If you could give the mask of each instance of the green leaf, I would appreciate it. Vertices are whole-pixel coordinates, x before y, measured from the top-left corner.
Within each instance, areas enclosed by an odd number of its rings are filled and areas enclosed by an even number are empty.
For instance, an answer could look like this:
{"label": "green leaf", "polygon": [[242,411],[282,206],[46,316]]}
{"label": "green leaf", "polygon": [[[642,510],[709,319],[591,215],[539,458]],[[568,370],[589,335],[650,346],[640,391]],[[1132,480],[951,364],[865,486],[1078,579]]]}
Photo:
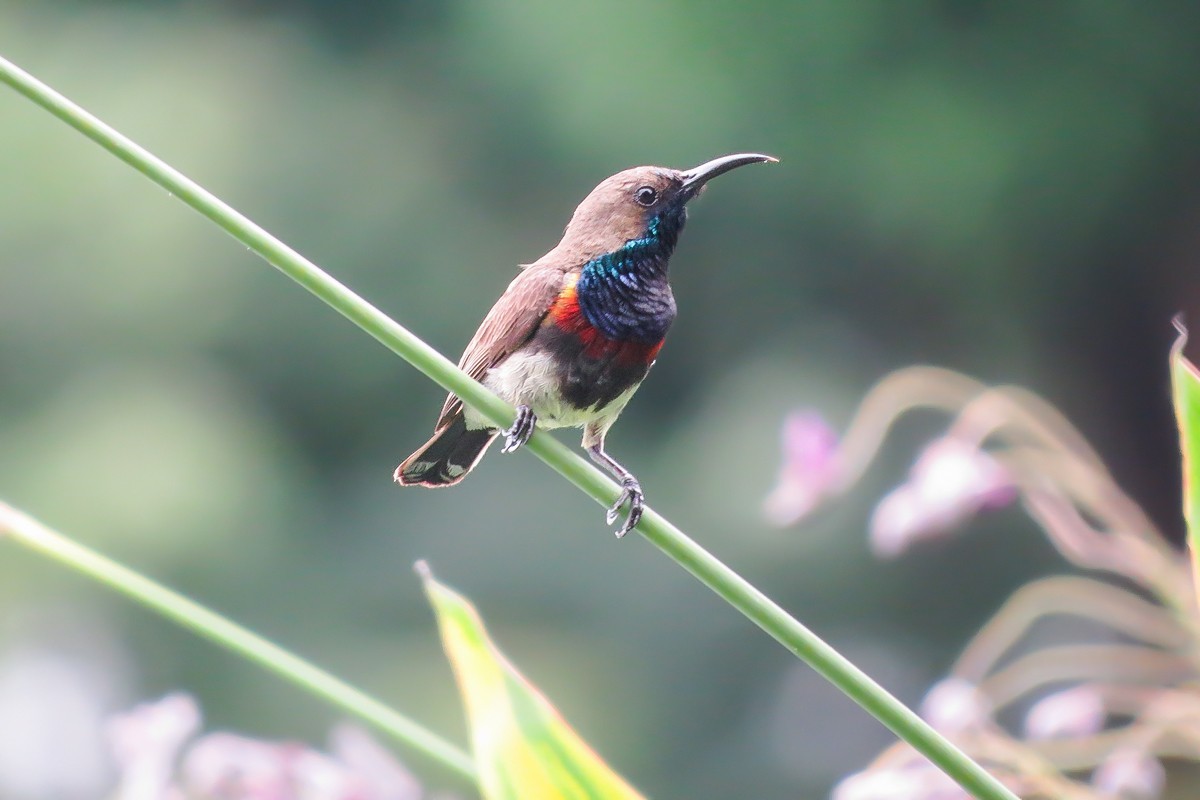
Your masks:
{"label": "green leaf", "polygon": [[417,565],[438,622],[444,649],[453,667],[466,709],[481,792],[485,800],[642,800],[642,796],[611,770],[565,721],[543,695],[515,669],[490,640],[477,610],[462,596],[435,580],[423,561]]}
{"label": "green leaf", "polygon": [[1182,354],[1187,341],[1187,330],[1180,316],[1174,322],[1179,334],[1170,354],[1174,406],[1179,429],[1182,458],[1183,508],[1188,530],[1188,539],[1196,585],[1200,588],[1200,370]]}

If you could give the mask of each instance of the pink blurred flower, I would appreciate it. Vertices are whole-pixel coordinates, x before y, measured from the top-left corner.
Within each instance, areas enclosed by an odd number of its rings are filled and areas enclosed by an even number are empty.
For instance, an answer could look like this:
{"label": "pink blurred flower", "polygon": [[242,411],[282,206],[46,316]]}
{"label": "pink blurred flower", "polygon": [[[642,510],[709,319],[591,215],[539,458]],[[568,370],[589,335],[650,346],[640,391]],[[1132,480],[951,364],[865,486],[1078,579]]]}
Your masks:
{"label": "pink blurred flower", "polygon": [[764,506],[766,515],[771,522],[780,526],[795,524],[809,514],[831,490],[838,478],[838,436],[817,412],[810,411],[791,413],[785,420],[782,433],[783,460],[776,485],[766,499]]}
{"label": "pink blurred flower", "polygon": [[389,751],[360,727],[344,723],[335,727],[330,735],[330,752],[337,760],[362,778],[373,791],[372,800],[417,800],[423,796],[420,782]]}
{"label": "pink blurred flower", "polygon": [[203,737],[190,748],[182,768],[185,784],[192,795],[227,800],[366,800],[371,797],[366,786],[330,757],[297,743],[260,741],[229,733],[213,733]]}
{"label": "pink blurred flower", "polygon": [[419,782],[385,750],[360,729],[342,725],[333,736],[336,755],[331,756],[293,742],[266,742],[228,733],[213,733],[202,738],[189,749],[182,769],[187,787],[194,796],[224,800],[418,800],[423,796]]}
{"label": "pink blurred flower", "polygon": [[947,776],[926,761],[902,767],[869,770],[851,775],[841,781],[835,786],[830,800],[970,800],[970,795]]}
{"label": "pink blurred flower", "polygon": [[301,743],[264,741],[229,733],[209,733],[190,744],[181,760],[179,756],[200,725],[200,710],[192,698],[183,694],[174,694],[114,717],[109,724],[109,737],[121,774],[116,800],[181,800],[185,797],[200,800],[420,800],[424,795],[420,783],[383,747],[362,730],[349,724],[336,727],[331,735],[331,756]]}
{"label": "pink blurred flower", "polygon": [[944,535],[980,511],[1005,506],[1017,497],[1016,485],[1007,470],[983,450],[958,438],[942,437],[928,445],[911,468],[907,481],[883,498],[875,509],[870,526],[871,549],[880,557],[896,557],[915,542]]}
{"label": "pink blurred flower", "polygon": [[120,780],[115,796],[124,800],[140,800],[144,798],[183,798],[182,793],[173,784],[175,763],[182,747],[198,728],[201,722],[201,712],[193,698],[183,693],[174,693],[156,701],[142,704],[109,720],[107,727],[108,739],[119,768]]}
{"label": "pink blurred flower", "polygon": [[1100,792],[1120,800],[1153,800],[1161,795],[1166,781],[1165,769],[1159,760],[1150,754],[1140,750],[1130,749],[1121,749],[1113,752],[1093,773],[1092,784]]}
{"label": "pink blurred flower", "polygon": [[1094,687],[1081,685],[1045,696],[1036,702],[1028,711],[1024,720],[1025,736],[1032,740],[1079,737],[1094,734],[1104,727],[1107,715],[1103,697]]}
{"label": "pink blurred flower", "polygon": [[951,677],[938,682],[925,696],[920,709],[921,716],[938,731],[951,736],[982,727],[991,717],[993,710],[990,700],[971,682],[958,678]]}

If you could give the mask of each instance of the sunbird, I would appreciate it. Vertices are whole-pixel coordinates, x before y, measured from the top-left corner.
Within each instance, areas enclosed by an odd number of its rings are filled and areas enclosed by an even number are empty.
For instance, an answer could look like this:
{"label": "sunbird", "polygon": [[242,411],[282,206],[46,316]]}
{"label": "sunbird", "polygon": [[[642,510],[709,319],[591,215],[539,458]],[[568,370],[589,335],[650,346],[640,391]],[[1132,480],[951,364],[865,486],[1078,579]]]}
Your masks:
{"label": "sunbird", "polygon": [[600,182],[577,207],[557,246],[521,270],[487,314],[459,360],[459,367],[517,408],[515,420],[508,429],[499,429],[452,393],[446,398],[432,438],[396,468],[394,479],[402,485],[441,487],[458,484],[475,466],[497,436],[505,436],[502,453],[512,453],[528,441],[536,424],[544,428],[583,427],[582,447],[622,485],[622,494],[605,516],[611,526],[628,503],[628,515],[616,534],[620,538],[639,524],[645,499],[639,480],[605,451],[605,436],[655,362],[677,311],[669,281],[668,264],[686,220],[688,204],[711,179],[743,165],[778,161],[760,153],[722,156],[685,171],[647,165],[624,170]]}

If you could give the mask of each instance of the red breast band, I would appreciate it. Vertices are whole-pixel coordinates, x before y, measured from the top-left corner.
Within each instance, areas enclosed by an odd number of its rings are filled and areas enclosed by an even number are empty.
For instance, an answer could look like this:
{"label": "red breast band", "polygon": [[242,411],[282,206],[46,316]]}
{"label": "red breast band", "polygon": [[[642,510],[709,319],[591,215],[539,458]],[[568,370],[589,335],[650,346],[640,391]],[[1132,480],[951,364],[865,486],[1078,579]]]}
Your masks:
{"label": "red breast band", "polygon": [[583,355],[595,359],[615,358],[618,362],[648,364],[654,360],[661,349],[663,341],[648,345],[640,342],[614,340],[605,337],[587,321],[579,306],[575,285],[577,277],[571,277],[550,308],[549,318],[561,330],[579,339],[584,346]]}

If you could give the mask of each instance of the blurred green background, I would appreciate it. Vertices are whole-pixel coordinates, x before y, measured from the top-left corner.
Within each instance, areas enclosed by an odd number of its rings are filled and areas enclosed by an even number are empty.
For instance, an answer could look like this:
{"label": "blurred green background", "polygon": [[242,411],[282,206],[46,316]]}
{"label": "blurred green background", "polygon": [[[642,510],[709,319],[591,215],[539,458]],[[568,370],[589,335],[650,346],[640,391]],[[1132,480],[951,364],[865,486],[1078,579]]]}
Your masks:
{"label": "blurred green background", "polygon": [[[1200,50],[1195,46],[1200,4],[1087,2],[733,3],[255,0],[198,2],[0,4],[0,50],[239,208],[453,358],[516,268],[553,246],[574,205],[605,175],[644,162],[685,168],[729,151],[767,151],[784,163],[722,177],[697,204],[672,266],[680,316],[654,372],[609,437],[610,450],[641,477],[651,503],[909,702],[916,702],[965,639],[1016,585],[1061,564],[1017,511],[986,518],[969,535],[886,564],[870,558],[864,531],[871,508],[941,421],[906,423],[864,484],[836,509],[795,531],[770,530],[759,510],[777,470],[779,421],[792,407],[816,407],[841,427],[868,386],[892,368],[923,361],[1037,389],[1073,417],[1155,518],[1178,532],[1176,462],[1165,369],[1173,312],[1200,310],[1193,273],[1200,250]],[[654,798],[816,797],[891,740],[881,727],[642,540],[613,541],[599,508],[527,454],[489,457],[467,483],[449,493],[398,489],[391,469],[429,435],[442,391],[164,192],[15,94],[1,91],[0,116],[0,495],[47,521],[300,652],[462,742],[462,713],[411,563],[421,558],[479,605],[500,644],[616,768]],[[107,778],[85,717],[179,688],[196,693],[212,726],[319,742],[337,714],[279,681],[65,571],[8,546],[0,571],[0,782],[6,796],[92,797]],[[14,661],[49,652],[74,667],[81,700],[72,706],[52,683],[13,686]],[[46,742],[61,783],[38,785],[13,749]],[[435,767],[409,759],[431,785],[455,785]]]}

